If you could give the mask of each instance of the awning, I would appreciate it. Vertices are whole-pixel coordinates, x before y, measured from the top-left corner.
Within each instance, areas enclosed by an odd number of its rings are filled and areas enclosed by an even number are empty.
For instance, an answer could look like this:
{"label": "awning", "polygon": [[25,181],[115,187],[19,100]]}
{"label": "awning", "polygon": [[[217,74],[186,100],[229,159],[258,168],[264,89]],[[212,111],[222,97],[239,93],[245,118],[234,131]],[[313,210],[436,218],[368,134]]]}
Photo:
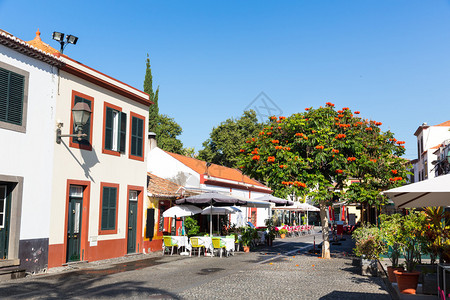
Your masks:
{"label": "awning", "polygon": [[396,207],[401,208],[421,207],[432,206],[450,206],[450,174],[447,174],[434,178],[388,190],[383,193],[393,201]]}
{"label": "awning", "polygon": [[269,194],[256,198],[255,199],[255,200],[264,201],[268,202],[275,203],[276,206],[289,206],[294,204],[294,202],[289,200],[276,197],[270,194]]}

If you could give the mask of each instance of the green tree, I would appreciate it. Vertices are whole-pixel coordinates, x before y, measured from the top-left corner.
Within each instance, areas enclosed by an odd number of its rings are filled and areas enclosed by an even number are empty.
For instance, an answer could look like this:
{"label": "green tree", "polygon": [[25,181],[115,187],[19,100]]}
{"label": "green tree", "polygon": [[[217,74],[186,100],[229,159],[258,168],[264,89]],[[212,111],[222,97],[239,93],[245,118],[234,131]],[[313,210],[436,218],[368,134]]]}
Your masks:
{"label": "green tree", "polygon": [[159,113],[158,99],[159,91],[159,85],[154,93],[153,88],[153,80],[150,63],[149,54],[147,54],[146,67],[146,72],[144,82],[144,92],[150,95],[149,100],[154,103],[149,107],[149,132],[156,132],[156,127],[158,123]]}
{"label": "green tree", "polygon": [[[285,197],[293,192],[298,196],[310,196],[320,207],[320,212],[323,237],[322,258],[330,258],[328,229],[327,206],[331,204],[334,198],[342,198],[349,179],[358,178],[364,178],[363,182],[370,182],[376,189],[371,186],[361,185],[359,196],[365,193],[369,194],[375,199],[379,199],[380,203],[386,200],[378,194],[382,188],[396,186],[405,183],[406,169],[400,157],[404,152],[404,146],[393,140],[391,133],[381,133],[380,127],[381,123],[367,120],[357,117],[347,107],[337,112],[334,108],[334,104],[328,102],[325,107],[315,109],[306,107],[305,112],[294,114],[288,118],[284,117],[271,117],[257,136],[247,139],[240,150],[240,168],[247,174],[265,183],[273,189],[276,196]],[[368,165],[364,172],[359,172],[359,167]],[[378,191],[376,197],[371,194],[374,190]],[[361,203],[367,199],[358,199]]]}
{"label": "green tree", "polygon": [[256,112],[252,110],[245,111],[241,117],[237,119],[230,118],[223,122],[217,127],[213,128],[209,138],[203,144],[204,149],[200,150],[199,153],[198,158],[205,161],[233,168],[237,168],[239,157],[240,145],[242,141],[256,134],[262,128],[262,124],[258,123]]}
{"label": "green tree", "polygon": [[180,154],[184,154],[182,142],[177,138],[182,133],[182,129],[180,125],[176,123],[174,119],[166,115],[159,115],[158,122],[155,130],[158,147],[166,151],[175,153]]}

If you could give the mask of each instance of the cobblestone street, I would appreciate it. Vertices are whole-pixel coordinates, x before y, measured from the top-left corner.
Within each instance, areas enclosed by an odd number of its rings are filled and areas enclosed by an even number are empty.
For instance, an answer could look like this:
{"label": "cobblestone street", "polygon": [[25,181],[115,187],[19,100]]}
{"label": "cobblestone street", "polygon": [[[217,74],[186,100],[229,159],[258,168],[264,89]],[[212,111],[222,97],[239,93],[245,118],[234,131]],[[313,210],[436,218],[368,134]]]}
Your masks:
{"label": "cobblestone street", "polygon": [[[49,299],[66,298],[81,299],[118,298],[138,299],[145,298],[188,299],[346,299],[391,299],[381,278],[365,277],[358,274],[358,268],[352,265],[352,260],[348,254],[352,244],[349,238],[340,245],[332,245],[332,260],[324,260],[306,252],[312,247],[314,235],[276,240],[273,247],[267,248],[262,247],[251,253],[240,253],[226,258],[206,257],[162,256],[158,253],[128,257],[106,261],[102,261],[52,270],[49,274],[32,276],[0,283],[0,295],[2,299],[16,298]],[[316,233],[316,242],[321,242],[321,235]]]}

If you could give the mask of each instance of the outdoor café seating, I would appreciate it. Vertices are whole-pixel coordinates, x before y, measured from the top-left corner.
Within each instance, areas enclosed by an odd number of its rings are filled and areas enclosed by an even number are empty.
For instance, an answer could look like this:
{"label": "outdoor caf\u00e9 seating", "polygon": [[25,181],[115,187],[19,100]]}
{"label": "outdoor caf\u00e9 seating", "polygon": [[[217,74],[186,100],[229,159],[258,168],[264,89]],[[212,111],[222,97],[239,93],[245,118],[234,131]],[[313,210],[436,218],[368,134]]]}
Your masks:
{"label": "outdoor caf\u00e9 seating", "polygon": [[192,250],[190,252],[191,256],[194,250],[197,250],[198,254],[199,257],[201,253],[202,248],[205,254],[206,252],[206,248],[204,244],[200,244],[199,241],[199,237],[191,237],[190,240],[190,242]]}
{"label": "outdoor caf\u00e9 seating", "polygon": [[175,240],[172,240],[172,236],[163,236],[163,255],[165,254],[165,250],[171,248],[171,254],[169,255],[173,255],[174,246],[175,247],[177,247],[177,252],[178,250],[178,245]]}

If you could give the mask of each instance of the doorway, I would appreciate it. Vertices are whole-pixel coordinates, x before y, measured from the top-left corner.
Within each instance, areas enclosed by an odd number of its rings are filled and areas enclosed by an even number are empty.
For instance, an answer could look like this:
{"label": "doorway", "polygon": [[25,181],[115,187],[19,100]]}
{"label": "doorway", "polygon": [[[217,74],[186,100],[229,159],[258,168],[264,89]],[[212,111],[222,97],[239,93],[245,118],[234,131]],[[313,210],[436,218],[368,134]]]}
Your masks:
{"label": "doorway", "polygon": [[80,261],[81,228],[82,222],[83,193],[83,186],[74,185],[70,185],[69,194],[68,216],[67,247],[67,256],[66,258],[67,262]]}
{"label": "doorway", "polygon": [[127,246],[127,253],[135,253],[136,251],[136,230],[137,226],[138,206],[138,191],[131,190],[130,192],[129,190],[128,212],[128,223]]}
{"label": "doorway", "polygon": [[11,200],[11,192],[8,188],[8,185],[4,184],[0,184],[0,259],[7,259],[8,255],[9,235],[10,214]]}

